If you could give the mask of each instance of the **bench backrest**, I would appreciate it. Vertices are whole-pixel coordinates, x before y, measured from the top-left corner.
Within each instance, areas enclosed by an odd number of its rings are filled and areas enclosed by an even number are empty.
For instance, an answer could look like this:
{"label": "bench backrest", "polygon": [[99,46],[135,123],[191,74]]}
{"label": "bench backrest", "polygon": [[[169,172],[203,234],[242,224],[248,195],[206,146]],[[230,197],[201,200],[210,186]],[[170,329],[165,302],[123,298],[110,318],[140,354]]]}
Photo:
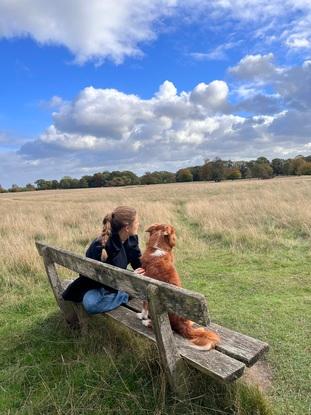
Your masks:
{"label": "bench backrest", "polygon": [[116,289],[125,291],[134,297],[147,300],[147,286],[157,286],[161,301],[165,306],[168,312],[172,312],[206,326],[209,322],[208,311],[206,299],[203,295],[166,283],[158,281],[147,276],[142,276],[130,271],[124,270],[117,267],[94,260],[62,249],[56,248],[40,242],[35,242],[39,253],[46,261],[53,264],[58,264],[78,273]]}

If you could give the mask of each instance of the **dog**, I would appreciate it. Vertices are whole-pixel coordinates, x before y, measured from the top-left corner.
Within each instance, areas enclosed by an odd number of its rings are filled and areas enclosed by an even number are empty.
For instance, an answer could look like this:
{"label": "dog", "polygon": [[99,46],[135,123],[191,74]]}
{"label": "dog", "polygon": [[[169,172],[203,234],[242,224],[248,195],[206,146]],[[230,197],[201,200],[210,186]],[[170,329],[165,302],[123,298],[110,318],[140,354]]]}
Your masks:
{"label": "dog", "polygon": [[[174,265],[174,258],[172,250],[176,244],[176,234],[173,226],[166,224],[153,224],[145,231],[149,233],[149,240],[145,251],[141,258],[142,267],[145,271],[145,275],[152,278],[181,287],[181,281]],[[192,346],[201,350],[209,350],[213,348],[218,344],[220,340],[219,336],[215,333],[202,327],[198,328],[193,328],[193,322],[170,312],[169,315],[170,323],[173,330],[191,341]],[[148,316],[148,303],[144,301],[143,308],[141,313],[137,313],[137,317],[142,320],[143,324],[148,327],[152,327],[152,323]]]}

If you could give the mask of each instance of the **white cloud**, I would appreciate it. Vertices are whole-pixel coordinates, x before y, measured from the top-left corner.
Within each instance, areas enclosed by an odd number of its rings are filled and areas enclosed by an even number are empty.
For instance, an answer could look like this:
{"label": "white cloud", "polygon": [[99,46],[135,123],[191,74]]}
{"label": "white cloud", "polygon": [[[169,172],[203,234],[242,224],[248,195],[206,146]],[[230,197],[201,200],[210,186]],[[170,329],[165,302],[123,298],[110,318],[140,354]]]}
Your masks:
{"label": "white cloud", "polygon": [[160,87],[158,93],[157,91],[156,95],[159,99],[163,98],[164,99],[173,99],[176,97],[177,91],[176,87],[175,86],[172,82],[168,81],[165,81]]}
{"label": "white cloud", "polygon": [[201,105],[206,108],[213,110],[217,110],[218,109],[223,110],[227,102],[228,95],[229,89],[227,84],[223,81],[215,80],[209,84],[201,83],[196,86],[190,95],[190,99],[193,103]]}
{"label": "white cloud", "polygon": [[[273,64],[273,55],[248,55],[244,58],[234,67],[229,70],[231,74],[240,81],[239,85],[232,90],[237,96],[246,98],[238,103],[237,107],[245,110],[260,111],[260,106],[265,113],[276,112],[283,106],[305,111],[311,107],[311,65],[309,60],[305,61],[301,66],[285,67],[281,68]],[[265,89],[268,85],[274,89],[274,93],[265,93]],[[245,85],[244,81],[249,82]],[[259,86],[262,89],[258,90]]]}
{"label": "white cloud", "polygon": [[165,0],[148,1],[144,0],[120,0],[116,2],[97,0],[89,2],[82,0],[77,0],[73,3],[68,1],[58,0],[51,1],[33,0],[12,1],[0,2],[0,36],[8,38],[19,36],[20,37],[30,36],[38,42],[44,44],[65,45],[75,56],[77,62],[82,63],[89,59],[95,59],[99,60],[109,58],[118,63],[122,62],[125,56],[133,56],[141,54],[138,43],[154,39],[156,36],[153,26],[157,19],[170,13],[175,1]]}
{"label": "white cloud", "polygon": [[[141,56],[143,44],[155,40],[161,32],[161,24],[168,16],[174,19],[164,22],[174,26],[196,23],[205,27],[222,24],[230,19],[236,29],[241,23],[246,29],[251,21],[253,36],[264,42],[279,39],[288,47],[294,50],[311,48],[311,4],[309,0],[169,0],[127,0],[111,1],[93,0],[89,2],[77,0],[73,3],[67,0],[23,0],[19,1],[14,0],[0,2],[0,37],[8,38],[21,37],[30,37],[41,44],[65,46],[73,53],[77,64],[92,60],[99,64],[108,59],[120,64],[126,57]],[[198,59],[224,59],[226,48],[225,43],[206,53],[198,52],[192,55]],[[208,42],[207,49],[211,49]]]}
{"label": "white cloud", "polygon": [[310,49],[311,45],[311,41],[310,40],[300,36],[295,35],[291,35],[286,41],[287,46],[294,48],[305,48]]}
{"label": "white cloud", "polygon": [[239,43],[242,43],[238,41],[234,42],[223,43],[212,50],[211,50],[207,52],[193,52],[189,54],[192,58],[198,61],[213,60],[226,60],[227,58],[227,50],[229,50],[238,47]]}
{"label": "white cloud", "polygon": [[[249,158],[264,154],[271,157],[284,155],[276,152],[287,147],[289,152],[299,149],[301,153],[307,152],[311,141],[310,133],[311,81],[311,66],[308,60],[301,67],[280,68],[273,64],[273,55],[258,55],[254,57],[247,55],[235,68],[234,75],[248,79],[246,84],[240,81],[240,88],[233,91],[238,101],[234,104],[229,102],[229,87],[225,81],[215,80],[208,84],[200,83],[190,91],[178,91],[172,82],[166,80],[149,100],[113,89],[99,89],[88,87],[82,90],[74,100],[61,105],[57,111],[53,113],[53,123],[37,140],[27,143],[20,148],[19,156],[26,160],[61,160],[71,165],[70,160],[75,159],[76,166],[80,165],[80,169],[89,169],[102,164],[103,169],[125,168],[138,171],[145,166],[155,166],[162,170],[179,163],[179,166],[192,164],[207,157]],[[276,90],[273,94],[265,92],[265,85]],[[251,115],[236,115],[242,111]],[[259,71],[265,69],[261,78]]]}
{"label": "white cloud", "polygon": [[197,145],[207,139],[216,129],[221,128],[224,118],[215,119],[217,113],[223,112],[227,104],[228,93],[229,89],[226,83],[222,81],[214,81],[209,84],[202,83],[198,85],[190,92],[182,91],[179,95],[173,82],[165,81],[151,99],[144,100],[134,95],[126,94],[114,89],[96,89],[92,87],[88,87],[82,90],[76,99],[61,106],[58,111],[53,113],[53,124],[41,135],[39,139],[22,147],[21,153],[33,158],[39,157],[49,157],[50,153],[86,150],[90,152],[119,152],[120,146],[125,154],[140,150],[164,144],[172,146],[182,142]]}
{"label": "white cloud", "polygon": [[264,55],[259,54],[255,55],[247,55],[240,60],[239,64],[229,69],[229,72],[237,78],[243,80],[248,80],[261,82],[266,81],[270,81],[280,72],[282,72],[282,69],[276,67],[273,63],[274,57],[272,53]]}

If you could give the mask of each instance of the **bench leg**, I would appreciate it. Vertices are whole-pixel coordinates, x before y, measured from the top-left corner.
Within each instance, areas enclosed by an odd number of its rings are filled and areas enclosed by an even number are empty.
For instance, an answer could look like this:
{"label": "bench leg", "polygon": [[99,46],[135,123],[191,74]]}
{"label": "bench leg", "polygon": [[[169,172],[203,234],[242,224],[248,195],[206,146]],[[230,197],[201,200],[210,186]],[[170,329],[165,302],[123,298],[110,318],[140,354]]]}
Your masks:
{"label": "bench leg", "polygon": [[42,251],[44,264],[46,271],[53,293],[58,304],[63,314],[65,319],[69,326],[74,328],[79,325],[79,319],[76,311],[74,307],[74,303],[68,301],[64,301],[62,297],[63,288],[56,269],[54,262],[50,258],[47,250],[45,246]]}
{"label": "bench leg", "polygon": [[78,317],[79,325],[82,335],[86,335],[88,332],[88,324],[91,317],[85,310],[82,304],[74,303],[72,303],[77,316]]}
{"label": "bench leg", "polygon": [[149,310],[152,321],[152,326],[156,337],[161,363],[171,387],[177,398],[182,399],[184,398],[188,391],[186,366],[180,355],[174,339],[167,311],[161,302],[158,288],[155,286],[149,285],[147,289],[148,296]]}

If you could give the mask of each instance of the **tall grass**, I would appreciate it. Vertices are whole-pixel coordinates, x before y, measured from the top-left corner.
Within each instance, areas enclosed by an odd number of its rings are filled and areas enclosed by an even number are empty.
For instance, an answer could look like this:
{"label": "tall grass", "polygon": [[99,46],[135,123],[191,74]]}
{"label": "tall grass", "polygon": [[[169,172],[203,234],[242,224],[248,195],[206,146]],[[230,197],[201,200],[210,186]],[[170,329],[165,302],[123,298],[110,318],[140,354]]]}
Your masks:
{"label": "tall grass", "polygon": [[[311,179],[303,177],[265,181],[245,181],[216,183],[171,184],[165,185],[36,192],[0,195],[0,234],[1,238],[0,263],[0,280],[2,296],[0,307],[0,364],[0,413],[8,413],[155,413],[267,414],[271,412],[268,401],[272,402],[276,413],[285,414],[305,415],[309,409],[306,397],[309,390],[307,365],[309,348],[307,337],[310,332],[310,303]],[[41,260],[33,244],[36,239],[83,254],[90,241],[100,233],[102,217],[120,203],[135,206],[139,214],[141,224],[139,237],[143,248],[146,236],[144,229],[153,222],[171,223],[177,228],[178,244],[175,251],[177,266],[186,287],[202,292],[208,297],[212,316],[218,322],[266,341],[273,346],[265,361],[267,371],[272,372],[272,386],[264,393],[241,382],[235,388],[223,389],[212,383],[205,386],[201,379],[202,396],[181,404],[172,402],[158,365],[155,351],[128,333],[119,335],[117,328],[105,323],[102,329],[98,329],[99,322],[86,339],[68,332],[58,312],[46,280]]]}

